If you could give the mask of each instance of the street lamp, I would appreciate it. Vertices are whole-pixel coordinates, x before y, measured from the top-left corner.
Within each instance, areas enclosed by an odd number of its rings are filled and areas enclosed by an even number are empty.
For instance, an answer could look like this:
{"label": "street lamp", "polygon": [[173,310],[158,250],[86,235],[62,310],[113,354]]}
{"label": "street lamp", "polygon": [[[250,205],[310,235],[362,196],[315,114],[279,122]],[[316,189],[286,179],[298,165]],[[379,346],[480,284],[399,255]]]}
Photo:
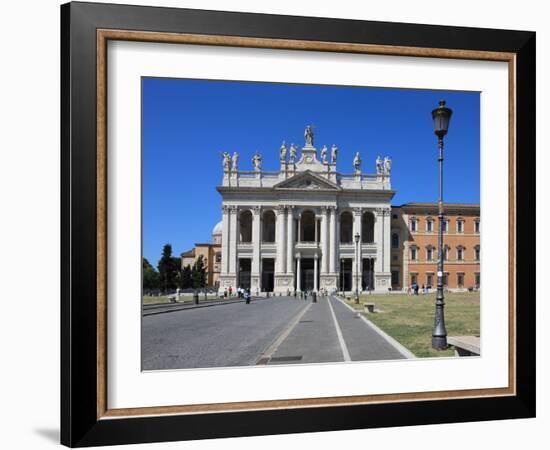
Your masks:
{"label": "street lamp", "polygon": [[355,303],[358,304],[359,302],[359,252],[358,248],[360,239],[360,236],[358,232],[355,235],[356,253],[355,251],[356,269],[356,288]]}
{"label": "street lamp", "polygon": [[439,223],[438,234],[438,253],[437,276],[437,291],[435,307],[435,314],[434,327],[432,335],[432,348],[438,350],[442,350],[447,348],[447,333],[445,325],[444,314],[443,274],[443,226],[444,222],[443,199],[443,141],[444,137],[447,133],[452,112],[453,111],[445,106],[446,102],[441,100],[438,107],[432,111],[434,131],[438,138],[438,143],[439,155],[438,159],[439,165],[439,189],[438,212]]}

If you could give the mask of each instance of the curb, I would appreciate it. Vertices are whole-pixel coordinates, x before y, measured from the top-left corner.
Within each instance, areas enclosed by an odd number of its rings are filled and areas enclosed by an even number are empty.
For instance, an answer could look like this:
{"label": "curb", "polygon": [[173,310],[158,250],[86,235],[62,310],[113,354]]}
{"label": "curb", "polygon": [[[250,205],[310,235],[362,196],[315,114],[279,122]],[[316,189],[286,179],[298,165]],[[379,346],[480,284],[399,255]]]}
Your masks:
{"label": "curb", "polygon": [[[246,300],[233,300],[229,301],[220,302],[205,304],[201,304],[184,307],[186,306],[182,305],[179,309],[177,306],[173,306],[172,309],[159,311],[146,312],[147,310],[142,311],[142,317],[144,317],[174,312],[188,310],[219,306],[232,304],[239,303],[244,303]],[[263,299],[264,298],[257,298],[252,300],[258,301],[267,300],[267,298]]]}

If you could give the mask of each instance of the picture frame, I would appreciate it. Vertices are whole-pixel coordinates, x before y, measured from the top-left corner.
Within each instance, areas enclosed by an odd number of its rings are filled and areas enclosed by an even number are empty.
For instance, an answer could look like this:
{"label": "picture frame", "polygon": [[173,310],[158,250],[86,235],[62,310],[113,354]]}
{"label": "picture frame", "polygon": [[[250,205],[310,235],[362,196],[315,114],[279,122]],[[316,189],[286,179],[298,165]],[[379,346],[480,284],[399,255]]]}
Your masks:
{"label": "picture frame", "polygon": [[[322,431],[535,417],[535,151],[535,33],[531,32],[304,17],[72,2],[61,6],[61,311],[61,444],[73,447]],[[431,58],[502,61],[509,65],[509,145],[507,157],[509,162],[509,231],[508,235],[509,267],[509,385],[505,388],[403,393],[342,397],[298,398],[252,402],[217,403],[122,409],[110,409],[107,403],[107,263],[107,113],[107,42],[117,40],[126,41],[276,49]]]}

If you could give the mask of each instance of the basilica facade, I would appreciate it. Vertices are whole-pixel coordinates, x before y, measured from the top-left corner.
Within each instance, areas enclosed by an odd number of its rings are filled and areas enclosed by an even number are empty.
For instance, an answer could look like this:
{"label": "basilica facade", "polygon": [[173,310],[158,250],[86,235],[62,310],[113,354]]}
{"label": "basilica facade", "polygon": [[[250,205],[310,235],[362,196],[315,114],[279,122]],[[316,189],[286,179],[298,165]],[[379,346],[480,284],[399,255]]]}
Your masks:
{"label": "basilica facade", "polygon": [[373,163],[373,173],[363,173],[360,155],[347,162],[351,170],[347,174],[337,170],[338,146],[315,148],[312,128],[307,127],[304,134],[305,145],[300,150],[293,144],[288,148],[284,142],[279,149],[279,171],[265,171],[262,166],[262,156],[257,152],[252,159],[252,170],[239,170],[239,154],[223,153],[223,182],[216,188],[222,197],[221,262],[219,277],[219,291],[238,286],[252,289],[253,293],[266,292],[285,293],[297,291],[353,291],[357,289],[387,292],[391,285],[391,201],[395,193],[391,188],[391,159],[378,157]]}

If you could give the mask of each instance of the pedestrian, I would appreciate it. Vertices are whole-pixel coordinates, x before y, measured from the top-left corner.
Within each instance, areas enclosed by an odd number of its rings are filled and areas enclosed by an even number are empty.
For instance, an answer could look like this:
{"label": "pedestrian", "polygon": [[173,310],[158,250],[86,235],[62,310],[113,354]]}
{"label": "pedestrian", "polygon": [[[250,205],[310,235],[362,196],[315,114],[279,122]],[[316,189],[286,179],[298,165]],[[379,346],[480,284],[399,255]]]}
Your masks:
{"label": "pedestrian", "polygon": [[422,291],[424,295],[425,293],[425,286],[423,283],[422,287]]}
{"label": "pedestrian", "polygon": [[228,291],[226,287],[224,290],[224,298],[227,298],[228,296]]}
{"label": "pedestrian", "polygon": [[415,296],[416,295],[418,295],[419,288],[418,284],[415,284],[414,289]]}
{"label": "pedestrian", "polygon": [[232,286],[230,286],[228,292],[230,298],[232,294]]}

